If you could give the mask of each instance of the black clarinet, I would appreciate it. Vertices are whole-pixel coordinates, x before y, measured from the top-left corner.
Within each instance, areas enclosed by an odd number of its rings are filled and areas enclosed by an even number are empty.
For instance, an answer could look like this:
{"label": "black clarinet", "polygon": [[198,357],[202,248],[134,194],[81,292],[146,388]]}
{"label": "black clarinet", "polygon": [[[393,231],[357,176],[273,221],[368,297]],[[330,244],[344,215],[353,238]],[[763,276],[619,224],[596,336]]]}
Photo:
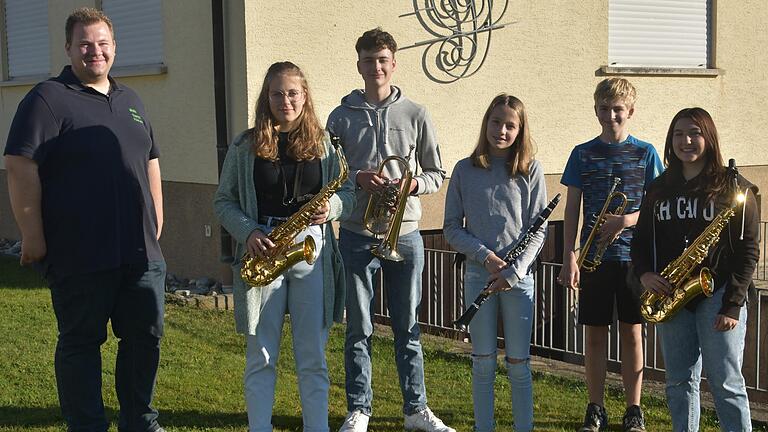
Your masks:
{"label": "black clarinet", "polygon": [[[523,235],[518,240],[512,249],[503,258],[507,266],[511,265],[516,259],[522,255],[535,235],[550,215],[559,202],[561,197],[559,192],[539,214],[535,221]],[[459,326],[462,330],[467,327],[470,322],[483,303],[489,298],[491,294],[488,290],[490,282],[468,308],[454,323],[455,326]]]}

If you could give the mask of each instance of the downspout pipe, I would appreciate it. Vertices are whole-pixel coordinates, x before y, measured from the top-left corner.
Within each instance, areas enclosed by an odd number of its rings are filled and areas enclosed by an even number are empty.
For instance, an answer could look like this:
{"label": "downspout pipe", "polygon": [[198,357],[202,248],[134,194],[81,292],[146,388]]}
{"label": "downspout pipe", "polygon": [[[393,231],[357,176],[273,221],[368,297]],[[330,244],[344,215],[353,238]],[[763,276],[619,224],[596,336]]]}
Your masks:
{"label": "downspout pipe", "polygon": [[[212,0],[212,26],[213,48],[215,125],[218,169],[219,178],[229,145],[228,132],[228,117],[226,95],[226,74],[225,51],[224,20],[224,11],[223,0]],[[234,261],[233,253],[232,236],[221,226],[220,231],[220,258],[222,262],[230,263]]]}

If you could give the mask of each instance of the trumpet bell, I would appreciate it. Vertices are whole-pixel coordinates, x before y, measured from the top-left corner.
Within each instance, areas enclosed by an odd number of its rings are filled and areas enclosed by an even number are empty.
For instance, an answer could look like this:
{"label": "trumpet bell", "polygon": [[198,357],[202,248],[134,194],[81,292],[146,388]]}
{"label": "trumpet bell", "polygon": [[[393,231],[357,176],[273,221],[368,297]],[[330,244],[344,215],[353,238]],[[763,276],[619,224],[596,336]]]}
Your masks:
{"label": "trumpet bell", "polygon": [[372,248],[371,253],[378,258],[390,261],[396,262],[400,262],[404,261],[403,256],[397,251],[396,247],[385,241],[381,244]]}

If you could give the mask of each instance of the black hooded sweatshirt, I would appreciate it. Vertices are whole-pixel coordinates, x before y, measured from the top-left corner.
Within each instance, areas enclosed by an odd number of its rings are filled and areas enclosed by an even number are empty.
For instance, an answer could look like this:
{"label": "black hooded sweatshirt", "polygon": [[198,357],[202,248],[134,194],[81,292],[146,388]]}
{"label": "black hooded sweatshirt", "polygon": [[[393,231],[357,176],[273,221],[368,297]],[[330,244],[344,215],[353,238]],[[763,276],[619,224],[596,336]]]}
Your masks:
{"label": "black hooded sweatshirt", "polygon": [[[692,244],[720,212],[734,203],[734,191],[728,189],[708,202],[701,185],[710,179],[704,172],[687,181],[678,173],[671,173],[667,170],[650,184],[642,204],[631,247],[631,257],[637,277],[649,271],[660,273],[672,261],[682,254],[687,244]],[[725,289],[719,313],[738,320],[741,307],[745,304],[749,290],[754,290],[752,279],[759,255],[759,217],[756,200],[757,188],[739,175],[738,182],[740,192],[748,189],[746,206],[737,206],[735,214],[721,232],[719,241],[709,249],[708,255],[700,265],[709,268],[713,276],[715,290]],[[705,295],[700,294],[685,306],[693,312]],[[743,239],[739,239],[743,230]]]}

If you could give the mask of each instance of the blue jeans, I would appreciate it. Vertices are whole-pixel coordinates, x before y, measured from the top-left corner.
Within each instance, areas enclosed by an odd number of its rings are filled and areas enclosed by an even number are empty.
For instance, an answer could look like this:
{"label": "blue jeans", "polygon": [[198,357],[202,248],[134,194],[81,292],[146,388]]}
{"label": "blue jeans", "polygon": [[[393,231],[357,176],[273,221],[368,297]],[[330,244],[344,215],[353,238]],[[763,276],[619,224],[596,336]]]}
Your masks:
{"label": "blue jeans", "polygon": [[[244,373],[245,396],[250,432],[272,432],[271,422],[277,376],[276,372],[285,313],[290,313],[290,323],[303,420],[303,431],[308,432],[328,432],[328,400],[329,382],[325,352],[329,329],[323,325],[323,279],[322,264],[319,260],[312,266],[303,261],[290,268],[267,286],[250,288],[254,290],[261,290],[262,304],[255,335],[246,335],[246,365]],[[297,236],[296,241],[301,241],[308,235],[312,235],[316,242],[318,255],[323,246],[321,227],[313,225]]]}
{"label": "blue jeans", "polygon": [[156,420],[158,413],[151,405],[159,362],[160,341],[163,331],[165,262],[158,262],[127,265],[111,270],[57,278],[53,268],[48,274],[53,306],[59,331],[54,362],[60,405],[69,431],[106,431],[109,425],[105,416],[102,395],[102,368],[100,346],[107,340],[107,325],[110,320],[115,336],[119,339],[115,371],[115,386],[120,409],[118,431],[150,432],[159,428]]}
{"label": "blue jeans", "polygon": [[[508,359],[526,360],[516,363],[506,362],[508,379],[510,384],[515,431],[529,431],[533,429],[533,397],[531,372],[529,364],[529,356],[534,306],[534,277],[529,275],[517,283],[511,290],[489,297],[476,314],[469,325],[472,344],[472,383],[475,423],[475,432],[489,432],[495,429],[494,412],[494,387],[497,363],[497,332],[499,313],[503,322],[505,354]],[[464,283],[465,298],[472,301],[485,288],[489,273],[479,265],[467,262]]]}
{"label": "blue jeans", "polygon": [[724,287],[700,303],[694,312],[684,308],[669,320],[657,326],[660,332],[666,371],[666,388],[667,400],[675,432],[699,431],[700,408],[699,385],[703,366],[708,379],[722,431],[752,431],[750,413],[744,379],[741,372],[745,339],[747,314],[746,307],[742,307],[738,325],[732,331],[722,332],[714,330],[713,323],[721,305]]}
{"label": "blue jeans", "polygon": [[417,321],[419,305],[421,301],[422,271],[424,264],[424,247],[420,233],[416,231],[400,236],[397,247],[405,260],[400,262],[380,260],[371,254],[370,249],[379,244],[380,240],[341,229],[339,241],[340,250],[345,264],[347,293],[346,300],[347,325],[345,343],[345,364],[348,411],[360,410],[369,416],[372,411],[371,364],[371,343],[373,331],[374,297],[374,275],[380,267],[383,271],[384,285],[394,338],[395,358],[403,400],[403,412],[408,415],[421,411],[426,407],[426,392],[424,383],[423,360],[419,326]]}

